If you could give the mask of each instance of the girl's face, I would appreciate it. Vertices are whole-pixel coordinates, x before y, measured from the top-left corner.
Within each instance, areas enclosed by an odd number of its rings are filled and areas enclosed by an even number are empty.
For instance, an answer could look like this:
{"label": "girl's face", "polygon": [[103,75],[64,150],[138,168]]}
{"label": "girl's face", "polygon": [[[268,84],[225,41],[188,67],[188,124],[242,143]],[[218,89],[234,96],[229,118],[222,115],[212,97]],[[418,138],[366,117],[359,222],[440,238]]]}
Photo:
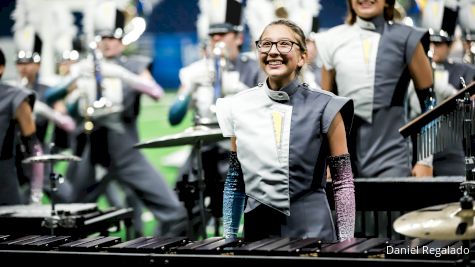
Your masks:
{"label": "girl's face", "polygon": [[383,14],[384,10],[385,2],[387,1],[383,0],[351,0],[352,7],[358,17],[368,20]]}
{"label": "girl's face", "polygon": [[[266,49],[258,49],[260,66],[267,75],[269,79],[269,86],[273,89],[278,89],[290,83],[296,76],[296,69],[304,65],[306,58],[306,53],[302,52],[298,44],[298,35],[285,25],[273,25],[266,27],[259,41],[267,46],[271,45],[270,50],[266,51]],[[280,42],[279,49],[274,42],[279,42],[280,40],[285,42]],[[290,45],[291,49],[287,52],[288,49],[284,49],[286,45]]]}

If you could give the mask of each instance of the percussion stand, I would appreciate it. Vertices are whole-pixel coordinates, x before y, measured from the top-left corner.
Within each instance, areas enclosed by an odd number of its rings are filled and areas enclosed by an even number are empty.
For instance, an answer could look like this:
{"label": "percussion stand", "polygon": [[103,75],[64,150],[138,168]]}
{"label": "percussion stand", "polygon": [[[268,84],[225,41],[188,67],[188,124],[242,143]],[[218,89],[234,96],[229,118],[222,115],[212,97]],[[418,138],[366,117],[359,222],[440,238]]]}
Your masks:
{"label": "percussion stand", "polygon": [[[456,230],[456,233],[462,235],[464,234],[468,226],[472,223],[474,217],[473,204],[473,198],[469,195],[468,189],[460,199],[461,215],[465,210],[467,213],[466,218],[459,224]],[[472,243],[470,239],[463,239],[462,244],[463,252],[467,249],[470,253],[463,253],[462,258],[463,266],[471,266],[471,259],[472,259],[470,250]]]}
{"label": "percussion stand", "polygon": [[[471,132],[472,120],[471,116],[473,107],[472,106],[472,101],[468,92],[464,96],[463,100],[458,100],[459,103],[463,104],[463,139],[465,154],[466,181],[461,184],[460,188],[462,191],[463,195],[460,199],[460,205],[462,210],[466,210],[472,213],[468,217],[473,220],[473,196],[475,193],[475,159],[472,155],[471,150]],[[471,258],[470,253],[463,255],[463,262],[465,266],[471,266]],[[462,222],[459,226],[456,231],[460,234],[464,234],[466,227],[466,223]],[[462,248],[470,250],[471,244],[471,240],[462,240]]]}
{"label": "percussion stand", "polygon": [[471,116],[473,111],[472,102],[468,91],[465,95],[463,100],[459,100],[458,102],[463,105],[463,139],[465,154],[465,161],[466,181],[461,184],[460,188],[463,192],[463,193],[472,197],[475,193],[475,158],[472,154],[471,147],[472,146],[471,142],[472,120]]}
{"label": "percussion stand", "polygon": [[51,169],[49,179],[50,179],[51,195],[51,212],[50,216],[45,218],[42,224],[42,226],[43,226],[50,229],[51,233],[51,235],[54,235],[54,229],[57,228],[58,224],[59,224],[60,218],[55,207],[55,193],[58,189],[58,184],[61,183],[62,177],[62,175],[54,172],[54,160],[50,160]]}
{"label": "percussion stand", "polygon": [[[200,218],[202,224],[201,233],[200,233],[204,239],[207,237],[206,230],[206,217],[205,213],[204,194],[205,187],[202,161],[201,150],[203,143],[202,139],[194,144],[191,153],[191,163],[192,175],[195,176],[197,180],[199,208]],[[191,218],[189,218],[189,223],[192,223]],[[191,214],[192,216],[192,211]]]}

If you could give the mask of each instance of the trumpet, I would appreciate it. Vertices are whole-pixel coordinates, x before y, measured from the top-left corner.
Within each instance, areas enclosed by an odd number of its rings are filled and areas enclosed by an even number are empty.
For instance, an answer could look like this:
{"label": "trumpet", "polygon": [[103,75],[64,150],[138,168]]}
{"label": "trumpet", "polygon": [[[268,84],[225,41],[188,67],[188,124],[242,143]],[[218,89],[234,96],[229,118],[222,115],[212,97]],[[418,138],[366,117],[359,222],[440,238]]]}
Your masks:
{"label": "trumpet", "polygon": [[227,68],[227,57],[226,44],[223,42],[217,42],[213,49],[213,53],[214,75],[213,90],[214,88],[213,101],[213,106],[217,99],[223,96],[223,89],[222,91],[223,84],[223,73]]}
{"label": "trumpet", "polygon": [[95,42],[91,42],[89,46],[90,48],[93,64],[93,72],[95,87],[95,96],[91,105],[90,100],[87,94],[82,95],[86,100],[86,104],[83,112],[84,120],[84,129],[86,133],[91,133],[95,126],[94,120],[99,118],[113,113],[117,113],[122,111],[124,109],[122,107],[118,107],[112,104],[104,95],[104,90],[102,86],[103,78],[101,71],[101,67],[100,60],[97,50],[97,45]]}

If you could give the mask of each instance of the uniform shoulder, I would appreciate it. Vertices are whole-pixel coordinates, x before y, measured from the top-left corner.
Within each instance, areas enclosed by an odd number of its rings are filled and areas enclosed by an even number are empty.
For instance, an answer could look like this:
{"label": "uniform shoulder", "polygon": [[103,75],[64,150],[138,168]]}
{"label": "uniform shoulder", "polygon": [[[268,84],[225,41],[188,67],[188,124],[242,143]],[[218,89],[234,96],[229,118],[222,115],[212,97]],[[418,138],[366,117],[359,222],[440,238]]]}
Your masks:
{"label": "uniform shoulder", "polygon": [[351,27],[351,25],[344,23],[346,24],[341,24],[333,27],[329,29],[326,31],[320,32],[316,35],[317,37],[318,38],[325,37],[329,36],[338,35],[347,30]]}
{"label": "uniform shoulder", "polygon": [[10,82],[1,82],[0,85],[0,96],[1,98],[10,97],[14,97],[18,95],[24,95],[25,97],[29,97],[33,99],[34,101],[36,94],[32,90],[22,87],[17,86],[13,84]]}
{"label": "uniform shoulder", "polygon": [[262,83],[259,83],[257,86],[247,89],[241,91],[229,97],[233,98],[237,98],[241,99],[243,98],[252,97],[257,93],[258,93],[261,88],[262,90]]}
{"label": "uniform shoulder", "polygon": [[409,26],[401,23],[395,22],[388,22],[389,28],[392,31],[396,31],[408,34],[417,33],[424,33],[429,31],[426,29],[413,26]]}
{"label": "uniform shoulder", "polygon": [[333,93],[319,88],[310,88],[308,84],[307,83],[303,83],[299,85],[302,89],[308,92],[309,92],[309,94],[317,96],[320,95],[324,95],[329,97],[333,97],[337,96]]}

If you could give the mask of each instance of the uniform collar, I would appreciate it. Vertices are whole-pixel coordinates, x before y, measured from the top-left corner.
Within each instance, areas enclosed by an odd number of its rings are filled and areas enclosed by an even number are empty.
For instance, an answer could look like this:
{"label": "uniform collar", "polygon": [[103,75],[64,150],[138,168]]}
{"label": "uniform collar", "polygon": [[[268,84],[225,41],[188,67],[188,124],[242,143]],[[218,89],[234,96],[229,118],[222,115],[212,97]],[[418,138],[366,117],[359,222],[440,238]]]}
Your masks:
{"label": "uniform collar", "polygon": [[282,88],[278,90],[273,90],[268,87],[267,81],[264,83],[259,84],[259,86],[262,86],[267,94],[270,98],[276,101],[281,102],[289,101],[291,96],[296,92],[299,86],[297,79],[294,79],[294,80]]}
{"label": "uniform collar", "polygon": [[379,33],[383,33],[382,32],[384,28],[385,20],[383,15],[381,15],[369,20],[365,20],[357,16],[356,19],[355,24],[361,28],[367,30],[374,31]]}

